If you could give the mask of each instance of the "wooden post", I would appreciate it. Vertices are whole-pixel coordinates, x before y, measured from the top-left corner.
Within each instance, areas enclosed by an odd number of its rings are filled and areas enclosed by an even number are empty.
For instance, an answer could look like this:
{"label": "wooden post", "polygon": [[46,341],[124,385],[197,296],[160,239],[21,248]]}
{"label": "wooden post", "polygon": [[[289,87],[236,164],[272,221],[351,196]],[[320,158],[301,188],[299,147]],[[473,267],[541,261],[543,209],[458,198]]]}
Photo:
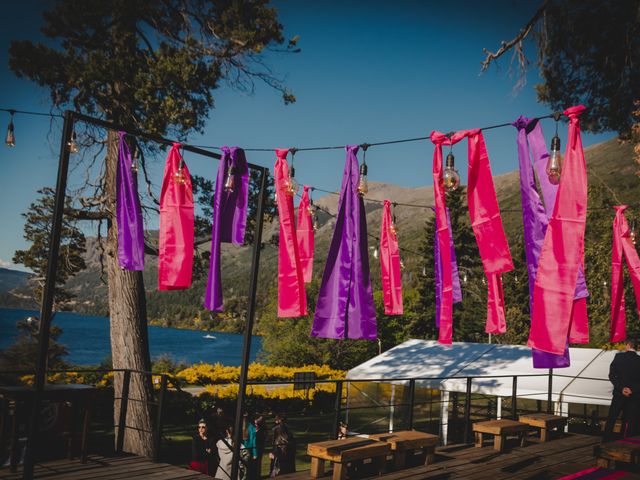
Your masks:
{"label": "wooden post", "polygon": [[122,453],[124,445],[124,440],[126,425],[126,419],[129,397],[129,389],[131,377],[131,370],[125,370],[123,376],[123,381],[122,392],[120,400],[120,406],[118,428],[116,439],[116,453]]}
{"label": "wooden post", "polygon": [[160,451],[162,435],[163,413],[164,401],[166,393],[167,387],[167,375],[161,375],[161,382],[157,408],[156,424],[154,432],[154,454],[153,461],[158,463],[160,456]]}

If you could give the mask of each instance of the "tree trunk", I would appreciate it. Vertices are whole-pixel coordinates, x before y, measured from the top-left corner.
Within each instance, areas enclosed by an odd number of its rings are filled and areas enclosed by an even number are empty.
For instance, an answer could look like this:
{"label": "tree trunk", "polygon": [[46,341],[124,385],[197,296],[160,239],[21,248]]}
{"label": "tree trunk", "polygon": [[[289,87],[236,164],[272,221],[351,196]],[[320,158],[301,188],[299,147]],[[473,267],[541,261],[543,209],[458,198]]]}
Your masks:
{"label": "tree trunk", "polygon": [[[118,132],[109,131],[105,176],[105,191],[110,219],[108,225],[106,253],[106,262],[108,277],[108,293],[112,360],[114,369],[128,369],[149,372],[151,367],[147,327],[146,300],[142,272],[124,270],[119,267],[117,251],[116,194],[116,176],[118,161]],[[124,451],[142,456],[153,457],[153,446],[151,410],[148,403],[152,398],[151,379],[148,375],[132,372],[131,377],[124,440]],[[123,376],[122,372],[114,375],[114,421],[117,435]]]}

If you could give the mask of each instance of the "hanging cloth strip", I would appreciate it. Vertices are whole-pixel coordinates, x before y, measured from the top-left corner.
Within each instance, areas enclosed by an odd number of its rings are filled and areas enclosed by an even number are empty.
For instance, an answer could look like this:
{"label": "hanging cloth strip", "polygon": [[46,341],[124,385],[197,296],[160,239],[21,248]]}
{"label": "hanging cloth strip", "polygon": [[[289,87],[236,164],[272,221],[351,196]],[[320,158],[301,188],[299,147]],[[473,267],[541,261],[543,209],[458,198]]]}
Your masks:
{"label": "hanging cloth strip", "polygon": [[585,297],[575,300],[579,268],[583,266],[584,242],[587,202],[587,178],[586,167],[580,134],[579,116],[586,108],[582,106],[576,106],[565,110],[564,114],[569,117],[568,143],[555,205],[547,229],[539,260],[534,288],[531,327],[528,345],[534,348],[559,355],[563,355],[568,338],[569,343],[588,343],[588,320],[586,312],[586,301]]}
{"label": "hanging cloth strip", "polygon": [[297,236],[299,254],[300,258],[300,262],[305,283],[311,282],[312,277],[314,254],[314,239],[313,216],[310,209],[309,186],[305,185],[303,191],[298,209]]}
{"label": "hanging cloth strip", "polygon": [[191,285],[194,244],[194,207],[191,181],[189,171],[179,152],[180,144],[176,142],[172,147],[167,157],[163,179],[160,200],[159,257],[158,264],[158,290],[165,290],[186,289]]}
{"label": "hanging cloth strip", "polygon": [[468,132],[469,161],[468,166],[468,183],[467,198],[471,222],[479,249],[488,285],[488,295],[486,333],[496,334],[506,332],[506,323],[504,309],[504,298],[501,274],[514,269],[508,244],[503,227],[484,138],[480,129],[475,129]]}
{"label": "hanging cloth strip", "polygon": [[119,131],[119,153],[116,185],[117,189],[116,220],[118,231],[118,256],[120,268],[128,270],[144,270],[144,237],[142,213],[138,194],[137,177],[132,170],[132,158],[126,139],[126,132]]}
{"label": "hanging cloth strip", "polygon": [[376,313],[371,285],[368,255],[366,215],[364,202],[357,189],[359,174],[357,155],[358,145],[346,146],[347,154],[339,201],[337,218],[319,293],[311,335],[317,337],[340,339],[344,338],[373,340],[377,338]]}
{"label": "hanging cloth strip", "polygon": [[[531,119],[521,116],[513,124],[518,130],[517,138],[524,233],[525,252],[528,274],[530,315],[532,311],[533,294],[538,262],[548,222],[548,217],[536,187],[534,172],[529,152],[531,146],[542,192],[546,192],[545,203],[550,204],[550,211],[552,211],[557,189],[555,185],[551,184],[545,171],[548,154],[540,125],[537,119]],[[532,348],[532,355],[534,368],[564,368],[570,366],[570,361],[568,345],[567,344],[562,355],[557,355]]]}
{"label": "hanging cloth strip", "polygon": [[303,276],[298,247],[298,242],[296,232],[293,199],[293,195],[288,192],[289,167],[286,159],[289,149],[276,149],[277,159],[274,166],[278,212],[280,224],[279,235],[278,278],[278,316],[285,318],[294,318],[307,315],[307,302]]}
{"label": "hanging cloth strip", "polygon": [[[221,280],[221,268],[220,259],[222,242],[243,245],[247,218],[249,172],[244,150],[238,147],[231,147],[223,146],[222,151],[222,157],[218,166],[213,204],[212,234],[209,272],[204,304],[205,308],[217,312],[223,312],[223,300]],[[233,166],[233,189],[229,191],[225,190],[226,179]]]}
{"label": "hanging cloth strip", "polygon": [[627,205],[615,206],[616,213],[613,224],[612,272],[611,281],[611,323],[610,342],[620,342],[626,339],[626,329],[625,306],[622,257],[624,253],[635,294],[638,313],[640,316],[640,259],[630,236],[630,228],[623,212],[629,207]]}
{"label": "hanging cloth strip", "polygon": [[403,315],[402,287],[402,281],[400,259],[400,254],[398,245],[397,230],[392,229],[393,221],[391,211],[391,202],[385,199],[383,206],[380,237],[380,251],[379,255],[380,261],[383,297],[385,315]]}
{"label": "hanging cloth strip", "polygon": [[440,297],[439,326],[438,342],[444,344],[451,344],[453,330],[452,326],[453,314],[453,274],[451,252],[451,234],[447,218],[446,199],[443,178],[442,145],[454,145],[467,136],[467,131],[456,132],[450,138],[440,132],[434,131],[430,134],[430,138],[435,147],[432,171],[434,183],[434,193],[436,225],[436,231],[441,269],[441,286]]}
{"label": "hanging cloth strip", "polygon": [[[436,229],[434,239],[435,282],[436,316],[435,320],[436,328],[440,329],[440,315],[442,299],[442,265],[439,247],[437,218],[436,221]],[[453,239],[453,234],[451,226],[450,214],[448,207],[446,211],[448,227],[450,234],[450,252],[452,276],[452,300],[454,304],[462,301],[462,294]],[[435,208],[431,208],[435,211]]]}

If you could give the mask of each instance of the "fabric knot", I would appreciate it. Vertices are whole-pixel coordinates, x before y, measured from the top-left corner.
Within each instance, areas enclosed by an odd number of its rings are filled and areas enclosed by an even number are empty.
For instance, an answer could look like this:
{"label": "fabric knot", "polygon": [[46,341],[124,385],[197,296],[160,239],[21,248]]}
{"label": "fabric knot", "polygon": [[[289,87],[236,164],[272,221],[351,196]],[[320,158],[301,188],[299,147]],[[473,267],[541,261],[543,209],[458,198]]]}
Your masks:
{"label": "fabric knot", "polygon": [[289,149],[277,149],[275,150],[277,157],[278,158],[284,160],[285,160],[289,152]]}
{"label": "fabric knot", "polygon": [[576,106],[570,107],[565,110],[564,110],[563,114],[571,119],[578,117],[585,111],[586,111],[586,107],[582,105],[578,105]]}
{"label": "fabric knot", "polygon": [[355,154],[357,154],[359,150],[360,146],[358,145],[347,145],[346,144],[345,149],[348,152],[352,152]]}

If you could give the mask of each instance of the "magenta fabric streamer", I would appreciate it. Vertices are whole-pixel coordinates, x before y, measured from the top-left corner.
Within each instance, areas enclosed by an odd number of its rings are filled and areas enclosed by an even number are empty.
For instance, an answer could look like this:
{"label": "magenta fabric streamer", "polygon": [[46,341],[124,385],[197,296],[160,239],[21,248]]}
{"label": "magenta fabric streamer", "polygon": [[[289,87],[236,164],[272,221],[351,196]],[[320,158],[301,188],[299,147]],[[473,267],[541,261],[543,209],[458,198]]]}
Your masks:
{"label": "magenta fabric streamer", "polygon": [[[440,328],[440,316],[442,297],[442,260],[440,255],[440,251],[438,235],[438,225],[437,218],[435,218],[436,229],[435,234],[434,249],[435,271],[435,286],[436,308],[436,328]],[[452,294],[453,304],[462,302],[462,294],[457,263],[454,245],[453,235],[450,218],[450,212],[447,207],[446,211],[448,227],[450,234],[449,238],[450,242],[450,253],[452,276]]]}
{"label": "magenta fabric streamer", "polygon": [[364,202],[357,189],[359,174],[357,155],[358,145],[351,145],[346,147],[347,152],[335,227],[323,275],[314,317],[311,336],[338,339],[367,339],[372,340],[377,338],[376,313],[370,279],[368,252],[366,214]]}
{"label": "magenta fabric streamer", "polygon": [[[546,161],[548,154],[540,125],[537,119],[531,119],[521,116],[513,124],[518,130],[517,138],[524,233],[525,253],[528,273],[530,313],[533,308],[533,294],[539,256],[541,251],[548,222],[548,215],[536,188],[534,172],[530,157],[530,146],[534,156],[534,161],[538,166],[546,169]],[[568,343],[563,354],[558,355],[532,348],[533,368],[565,368],[570,366]],[[549,182],[546,172],[538,171],[542,190],[547,193],[545,199],[548,204],[555,203],[557,187]]]}
{"label": "magenta fabric streamer", "polygon": [[[244,243],[247,216],[248,196],[249,172],[244,150],[238,147],[224,147],[222,149],[222,157],[218,166],[214,196],[213,209],[212,235],[209,272],[204,304],[205,308],[217,312],[223,312],[223,297],[222,293],[220,255],[222,242],[240,245]],[[233,166],[234,188],[230,191],[225,191],[224,184],[231,168]]]}
{"label": "magenta fabric streamer", "polygon": [[117,176],[116,219],[118,231],[118,256],[120,268],[128,270],[144,270],[144,235],[142,213],[138,194],[137,177],[131,170],[132,164],[131,154],[125,138],[127,133],[119,131],[119,152]]}

